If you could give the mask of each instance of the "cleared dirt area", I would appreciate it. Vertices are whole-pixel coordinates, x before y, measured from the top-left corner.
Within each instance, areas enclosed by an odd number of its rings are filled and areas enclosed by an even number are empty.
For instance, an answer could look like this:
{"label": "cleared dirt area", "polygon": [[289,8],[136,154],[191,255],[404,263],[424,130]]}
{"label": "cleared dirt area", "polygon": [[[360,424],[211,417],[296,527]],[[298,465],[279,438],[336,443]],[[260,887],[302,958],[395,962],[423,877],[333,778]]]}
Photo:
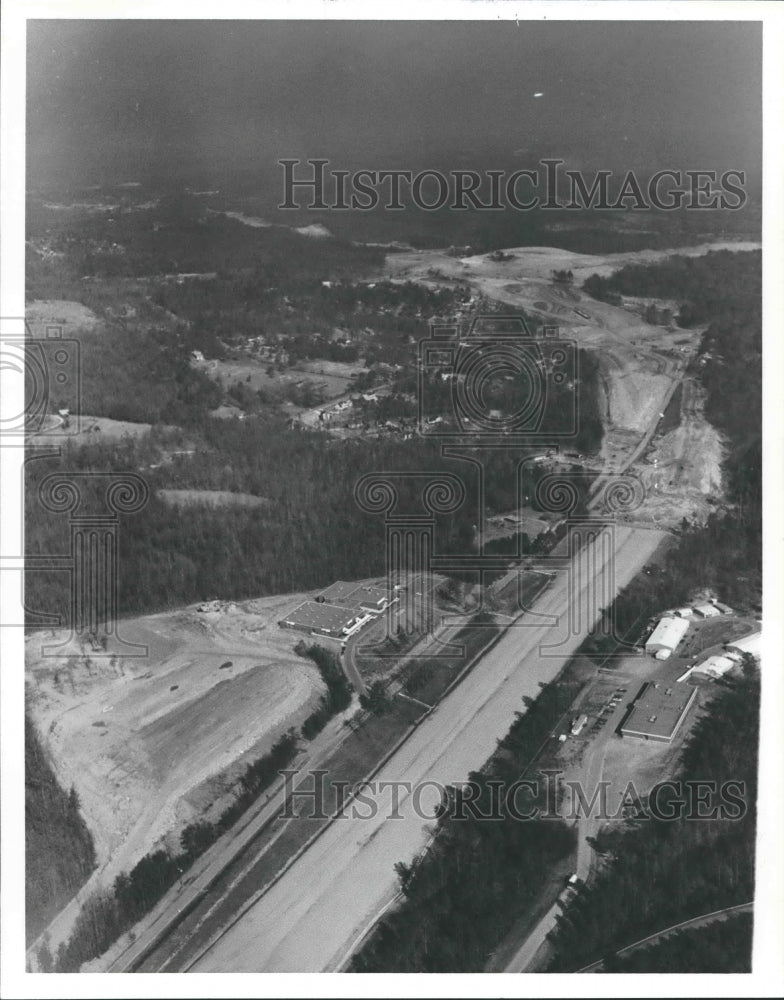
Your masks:
{"label": "cleared dirt area", "polygon": [[[29,437],[29,443],[34,446],[51,446],[62,445],[67,441],[78,445],[120,440],[126,437],[136,438],[144,436],[150,432],[152,425],[148,423],[123,421],[81,414],[71,415],[68,427],[63,427],[59,417],[52,417],[51,421],[60,425]],[[170,425],[159,425],[159,429],[169,431],[177,429]]]}
{"label": "cleared dirt area", "polygon": [[582,254],[552,247],[530,247],[504,248],[504,254],[512,254],[512,259],[500,261],[491,260],[489,255],[456,258],[443,251],[418,251],[398,253],[388,256],[386,264],[390,277],[417,279],[429,277],[428,269],[437,268],[446,275],[463,279],[482,277],[507,282],[517,281],[521,278],[549,277],[552,269],[567,269],[573,271],[575,284],[579,286],[591,273],[607,276],[627,264],[650,264],[675,255],[688,257],[701,256],[711,250],[747,251],[760,249],[759,242],[719,241],[697,246],[666,250],[645,250],[612,254]]}
{"label": "cleared dirt area", "polygon": [[247,493],[213,490],[181,489],[161,489],[157,491],[157,495],[168,504],[174,506],[192,506],[229,507],[233,506],[246,507],[261,507],[270,504],[268,499]]}
{"label": "cleared dirt area", "polygon": [[100,318],[89,308],[78,302],[52,299],[53,300],[34,300],[27,303],[25,308],[26,318],[34,337],[46,337],[50,327],[63,327],[63,336],[67,336],[75,330],[92,330],[101,322]]}
{"label": "cleared dirt area", "polygon": [[[698,256],[717,250],[751,251],[760,244],[747,242],[716,242],[688,248],[603,255],[577,254],[555,248],[539,247],[512,248],[504,252],[510,259],[496,261],[486,254],[456,259],[441,250],[391,254],[386,259],[386,273],[392,280],[418,280],[430,285],[450,285],[457,280],[468,284],[482,296],[538,319],[542,325],[557,325],[561,337],[574,339],[579,347],[595,352],[599,362],[600,400],[605,434],[597,461],[605,472],[623,472],[649,451],[649,441],[678,387],[684,383],[678,426],[654,442],[654,448],[638,468],[649,491],[642,519],[671,526],[685,516],[704,518],[710,509],[706,499],[721,490],[722,441],[719,435],[703,416],[701,394],[695,382],[686,377],[687,368],[697,351],[703,330],[666,327],[645,323],[639,314],[645,305],[655,304],[672,309],[673,302],[631,297],[621,308],[593,300],[579,288],[590,274],[608,275],[628,264],[651,264],[673,255]],[[552,281],[554,270],[572,270],[573,284]]]}
{"label": "cleared dirt area", "polygon": [[269,361],[257,361],[250,358],[241,360],[193,360],[192,365],[219,382],[224,388],[240,382],[255,392],[262,390],[279,390],[284,387],[296,387],[308,383],[326,399],[331,399],[346,393],[351,386],[350,379],[352,373],[365,370],[362,364],[353,366],[336,363],[322,362],[300,364],[296,369],[289,369],[282,372],[276,369],[273,374],[268,374],[271,366]]}
{"label": "cleared dirt area", "polygon": [[292,651],[301,635],[277,628],[278,619],[303,600],[303,595],[290,595],[235,604],[215,602],[178,611],[122,621],[118,629],[125,640],[147,645],[147,656],[100,657],[86,644],[71,641],[56,658],[42,656],[41,645],[52,641],[51,632],[37,633],[27,641],[27,689],[32,715],[58,769],[58,777],[65,788],[76,787],[96,848],[100,868],[89,885],[105,884],[132,865],[166,835],[199,817],[187,796],[202,783],[222,773],[244,755],[260,757],[287,728],[298,725],[315,706],[324,689],[315,666]]}

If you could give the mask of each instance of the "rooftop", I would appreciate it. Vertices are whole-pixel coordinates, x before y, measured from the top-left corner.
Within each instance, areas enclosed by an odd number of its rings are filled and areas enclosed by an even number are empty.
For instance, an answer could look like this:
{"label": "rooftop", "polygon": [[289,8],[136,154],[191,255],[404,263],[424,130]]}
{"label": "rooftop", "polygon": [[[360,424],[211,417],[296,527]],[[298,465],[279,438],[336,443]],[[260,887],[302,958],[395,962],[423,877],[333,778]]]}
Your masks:
{"label": "rooftop", "polygon": [[356,588],[349,596],[349,603],[362,605],[375,606],[389,598],[386,590],[379,587],[362,585]]}
{"label": "rooftop", "polygon": [[647,736],[670,741],[678,729],[697,692],[694,686],[675,682],[671,684],[652,682],[647,684],[634,704],[632,711],[620,728],[623,735]]}
{"label": "rooftop", "polygon": [[375,608],[388,599],[388,593],[385,588],[371,585],[359,585],[351,582],[337,581],[317,596],[330,604],[337,604],[345,608],[358,608],[362,606],[366,606]]}
{"label": "rooftop", "polygon": [[283,624],[311,629],[322,629],[339,635],[346,628],[359,616],[356,608],[335,606],[331,604],[308,601],[299,606],[282,620]]}
{"label": "rooftop", "polygon": [[358,589],[356,582],[336,581],[318,595],[328,602],[335,604],[340,604],[348,600],[351,594]]}

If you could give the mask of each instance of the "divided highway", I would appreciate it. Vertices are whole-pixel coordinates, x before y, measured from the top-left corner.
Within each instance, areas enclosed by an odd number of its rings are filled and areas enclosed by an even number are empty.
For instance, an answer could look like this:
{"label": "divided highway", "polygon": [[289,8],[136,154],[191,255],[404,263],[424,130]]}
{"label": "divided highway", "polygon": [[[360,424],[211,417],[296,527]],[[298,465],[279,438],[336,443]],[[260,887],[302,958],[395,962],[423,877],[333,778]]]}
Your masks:
{"label": "divided highway", "polygon": [[[399,819],[389,819],[390,795],[380,797],[380,813],[372,819],[348,818],[335,821],[259,900],[227,927],[213,932],[198,957],[181,969],[206,972],[297,971],[335,971],[344,966],[354,947],[398,893],[394,863],[410,860],[426,846],[435,825],[417,816],[411,796],[400,793]],[[517,621],[376,775],[376,782],[434,782],[441,786],[462,781],[490,757],[498,739],[507,732],[525,696],[535,697],[541,684],[552,680],[580,645],[597,617],[582,613],[575,630],[540,623],[543,619],[528,615]],[[561,571],[531,609],[540,615],[556,615],[564,624],[569,600],[590,607],[591,594],[601,594],[604,602],[626,586],[657,549],[664,533],[616,526],[614,551],[599,539],[581,552],[592,568],[571,580],[569,571]],[[435,784],[424,799],[430,805],[438,796]],[[539,645],[552,647],[556,637],[563,642],[542,656]],[[166,970],[177,971],[176,960]]]}

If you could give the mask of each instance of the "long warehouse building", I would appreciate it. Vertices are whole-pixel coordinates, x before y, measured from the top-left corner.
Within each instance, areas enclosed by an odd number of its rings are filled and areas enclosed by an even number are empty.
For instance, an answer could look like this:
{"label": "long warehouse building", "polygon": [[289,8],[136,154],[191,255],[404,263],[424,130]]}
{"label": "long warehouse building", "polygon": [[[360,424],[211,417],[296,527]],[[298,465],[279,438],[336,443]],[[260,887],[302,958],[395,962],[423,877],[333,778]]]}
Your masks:
{"label": "long warehouse building", "polygon": [[663,617],[659,622],[645,644],[646,652],[660,659],[665,659],[672,654],[685,635],[689,628],[689,622],[686,618]]}

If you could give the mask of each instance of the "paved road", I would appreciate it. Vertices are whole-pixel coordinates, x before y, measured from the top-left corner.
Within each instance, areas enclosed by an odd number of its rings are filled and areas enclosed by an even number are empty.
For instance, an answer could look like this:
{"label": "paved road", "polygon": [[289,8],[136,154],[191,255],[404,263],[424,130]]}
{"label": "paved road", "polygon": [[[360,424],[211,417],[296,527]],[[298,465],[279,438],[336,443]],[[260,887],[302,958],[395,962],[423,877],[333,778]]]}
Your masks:
{"label": "paved road", "polygon": [[[652,945],[678,931],[698,928],[709,924],[717,920],[748,912],[752,914],[755,904],[751,901],[746,903],[710,912],[666,928],[619,950],[616,954],[620,956],[625,956],[641,948]],[[597,972],[603,967],[604,961],[600,960],[579,970],[578,973],[592,973]]]}
{"label": "paved road", "polygon": [[[398,860],[409,860],[425,847],[434,827],[415,813],[412,795],[400,795],[400,819],[387,821],[389,796],[381,797],[379,814],[371,819],[350,818],[335,822],[259,900],[218,938],[191,967],[195,971],[331,971],[341,967],[352,947],[398,892],[393,866]],[[616,529],[614,574],[609,570],[611,553],[601,541],[587,544],[593,571],[572,582],[563,571],[534,605],[538,613],[559,615],[562,623],[554,627],[540,624],[541,618],[526,627],[512,626],[492,650],[422,724],[378,774],[376,781],[437,782],[440,786],[465,780],[469,772],[481,766],[495,750],[496,739],[508,730],[524,696],[537,696],[540,683],[551,681],[582,642],[597,615],[579,614],[579,627],[570,635],[563,624],[570,593],[574,603],[590,602],[594,594],[614,594],[626,585],[651,556],[664,535],[622,527]],[[437,787],[431,786],[426,806],[439,798]],[[541,656],[538,648],[545,641],[552,655]],[[562,642],[554,649],[554,630]]]}

